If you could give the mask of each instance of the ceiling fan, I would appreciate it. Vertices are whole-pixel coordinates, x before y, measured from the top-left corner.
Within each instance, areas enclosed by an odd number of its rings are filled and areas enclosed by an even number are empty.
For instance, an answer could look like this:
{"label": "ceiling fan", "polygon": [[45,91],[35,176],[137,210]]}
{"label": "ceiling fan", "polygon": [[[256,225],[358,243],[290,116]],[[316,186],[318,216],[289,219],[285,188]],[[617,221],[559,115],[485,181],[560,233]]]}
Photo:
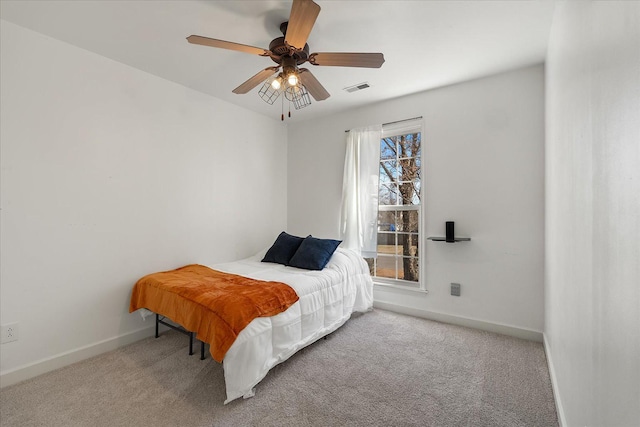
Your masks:
{"label": "ceiling fan", "polygon": [[308,93],[317,101],[321,101],[331,96],[308,69],[298,67],[306,62],[318,66],[331,66],[380,68],[384,62],[383,53],[360,53],[330,52],[310,53],[307,40],[320,11],[320,6],[311,0],[293,0],[289,20],[279,25],[283,35],[271,41],[267,49],[195,35],[187,37],[189,43],[238,51],[261,56],[269,57],[278,65],[266,68],[247,80],[231,92],[238,94],[245,94],[264,81],[260,96],[271,105],[283,92],[286,98],[293,102],[297,110],[310,104]]}

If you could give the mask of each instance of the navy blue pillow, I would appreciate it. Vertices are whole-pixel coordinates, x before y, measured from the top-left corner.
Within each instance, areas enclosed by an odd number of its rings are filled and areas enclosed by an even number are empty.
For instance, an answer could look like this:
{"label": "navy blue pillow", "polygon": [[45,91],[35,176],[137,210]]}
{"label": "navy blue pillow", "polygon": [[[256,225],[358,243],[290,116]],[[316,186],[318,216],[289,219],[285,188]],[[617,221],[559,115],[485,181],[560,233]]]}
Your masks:
{"label": "navy blue pillow", "polygon": [[287,265],[305,238],[290,235],[283,231],[279,235],[274,243],[267,252],[261,262],[266,262],[277,263]]}
{"label": "navy blue pillow", "polygon": [[287,265],[294,267],[311,270],[322,270],[329,261],[331,257],[340,244],[341,240],[323,239],[315,238],[310,236],[305,238]]}

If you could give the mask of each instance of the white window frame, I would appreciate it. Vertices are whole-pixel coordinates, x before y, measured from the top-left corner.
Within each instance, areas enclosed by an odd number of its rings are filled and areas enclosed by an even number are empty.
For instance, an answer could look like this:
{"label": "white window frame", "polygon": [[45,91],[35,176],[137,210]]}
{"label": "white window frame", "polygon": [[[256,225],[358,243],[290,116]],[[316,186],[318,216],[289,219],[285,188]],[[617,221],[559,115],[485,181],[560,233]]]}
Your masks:
{"label": "white window frame", "polygon": [[[415,119],[387,125],[383,125],[382,138],[404,135],[419,132],[421,141],[420,154],[420,205],[379,205],[379,211],[399,211],[416,210],[418,213],[418,258],[419,278],[418,282],[373,276],[374,283],[378,285],[389,286],[405,290],[414,290],[426,292],[425,267],[425,249],[427,245],[423,244],[425,240],[424,235],[424,223],[425,197],[424,186],[425,175],[424,171],[425,165],[425,143],[422,119]],[[394,231],[393,235],[403,234],[402,232]],[[396,258],[396,262],[403,257]],[[396,263],[396,276],[398,266]],[[416,234],[407,232],[406,234]],[[374,262],[377,262],[377,256]]]}

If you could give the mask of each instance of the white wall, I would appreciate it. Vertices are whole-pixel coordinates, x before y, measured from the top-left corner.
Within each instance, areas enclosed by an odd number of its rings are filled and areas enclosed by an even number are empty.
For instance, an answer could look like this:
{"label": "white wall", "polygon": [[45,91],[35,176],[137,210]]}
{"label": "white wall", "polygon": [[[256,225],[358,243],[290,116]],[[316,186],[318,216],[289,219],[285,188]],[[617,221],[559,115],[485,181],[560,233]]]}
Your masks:
{"label": "white wall", "polygon": [[[461,318],[470,318],[538,332],[532,335],[540,338],[543,327],[544,149],[544,70],[539,65],[393,100],[321,119],[290,125],[288,135],[288,230],[301,236],[310,233],[322,237],[338,237],[338,229],[345,147],[345,129],[420,116],[424,117],[424,153],[426,165],[426,204],[425,236],[444,235],[444,223],[448,220],[456,221],[456,234],[473,237],[471,242],[451,244],[424,241],[422,247],[426,252],[426,264],[422,270],[429,294],[422,294],[377,287],[374,294],[377,303],[392,304],[412,309],[414,313],[453,321],[457,319],[434,315],[440,313]],[[452,297],[448,291],[450,282],[462,283],[462,297]]]}
{"label": "white wall", "polygon": [[640,2],[562,2],[557,9],[550,38],[547,67],[546,216],[545,337],[559,402],[566,426],[635,426],[640,424]]}
{"label": "white wall", "polygon": [[130,290],[137,279],[150,272],[178,267],[185,264],[222,262],[248,256],[269,245],[286,224],[286,128],[275,121],[94,54],[2,21],[1,26],[1,324],[19,322],[19,341],[1,345],[1,361],[4,386],[9,374],[29,365],[104,342],[121,343],[128,334],[151,325],[128,311]]}

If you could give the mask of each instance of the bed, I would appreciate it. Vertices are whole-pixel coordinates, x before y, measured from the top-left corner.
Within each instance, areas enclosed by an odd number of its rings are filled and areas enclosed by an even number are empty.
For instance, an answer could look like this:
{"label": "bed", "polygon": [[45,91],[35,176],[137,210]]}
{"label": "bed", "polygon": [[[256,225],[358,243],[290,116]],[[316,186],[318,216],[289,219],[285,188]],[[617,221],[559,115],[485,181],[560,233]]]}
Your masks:
{"label": "bed", "polygon": [[241,397],[253,397],[255,387],[267,374],[272,367],[286,360],[299,350],[334,331],[344,324],[354,312],[365,312],[371,310],[373,302],[373,284],[366,262],[356,253],[350,250],[338,248],[320,272],[260,261],[265,257],[266,250],[249,258],[233,262],[210,265],[212,269],[253,279],[286,283],[294,290],[300,299],[284,311],[274,316],[255,318],[242,330],[224,356],[223,363],[227,398],[225,404]]}

